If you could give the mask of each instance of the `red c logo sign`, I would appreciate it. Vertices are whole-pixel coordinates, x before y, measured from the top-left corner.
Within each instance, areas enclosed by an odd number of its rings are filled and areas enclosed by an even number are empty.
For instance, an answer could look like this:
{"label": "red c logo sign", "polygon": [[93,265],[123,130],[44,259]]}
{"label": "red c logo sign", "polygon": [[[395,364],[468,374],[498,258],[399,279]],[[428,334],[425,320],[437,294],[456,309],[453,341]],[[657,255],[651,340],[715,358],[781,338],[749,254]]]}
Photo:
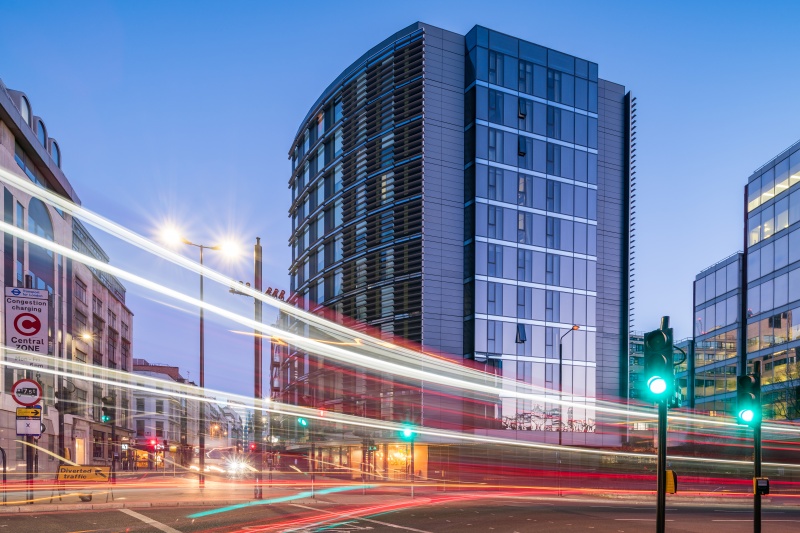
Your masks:
{"label": "red c logo sign", "polygon": [[27,336],[32,336],[38,334],[42,326],[42,325],[38,317],[30,313],[22,313],[15,318],[13,324],[15,329],[20,335]]}

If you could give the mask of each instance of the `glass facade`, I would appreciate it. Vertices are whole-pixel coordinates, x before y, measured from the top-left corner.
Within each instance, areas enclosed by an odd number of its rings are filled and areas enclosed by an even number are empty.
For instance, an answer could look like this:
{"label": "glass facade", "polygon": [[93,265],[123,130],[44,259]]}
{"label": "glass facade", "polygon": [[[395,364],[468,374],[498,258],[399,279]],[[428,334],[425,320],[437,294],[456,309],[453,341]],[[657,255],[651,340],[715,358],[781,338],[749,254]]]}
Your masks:
{"label": "glass facade", "polygon": [[737,252],[697,274],[694,284],[694,351],[687,354],[690,359],[677,374],[688,405],[699,410],[724,413],[732,413],[735,408],[736,394],[736,378],[741,365],[739,345],[741,322],[741,309],[742,299],[741,282],[744,254]]}
{"label": "glass facade", "polygon": [[[474,303],[465,314],[466,331],[475,341],[466,345],[466,357],[489,361],[501,369],[504,376],[529,385],[547,388],[557,395],[559,388],[559,342],[563,336],[563,393],[587,398],[596,396],[597,223],[598,157],[598,65],[477,26],[467,36],[466,120],[465,125],[465,179],[475,182],[464,197],[467,222],[465,299]],[[543,409],[544,426],[558,426],[557,406],[519,405],[515,398],[503,401],[502,414],[504,427],[518,427],[518,417]],[[584,410],[573,409],[566,425],[592,418]],[[564,337],[576,324],[581,328]]]}
{"label": "glass facade", "polygon": [[747,283],[746,304],[747,324],[744,332],[747,368],[747,372],[751,372],[756,361],[761,362],[762,384],[762,398],[765,418],[792,419],[800,417],[798,397],[800,374],[797,364],[797,358],[800,347],[800,223],[800,179],[800,143],[796,143],[757,171],[749,178],[747,187],[746,262]]}
{"label": "glass facade", "polygon": [[[488,366],[525,389],[538,385],[556,395],[563,380],[563,393],[583,398],[596,398],[601,348],[607,374],[603,395],[627,395],[626,357],[628,314],[629,170],[630,98],[622,86],[599,80],[596,64],[477,26],[463,36],[418,23],[383,41],[345,71],[316,102],[299,129],[291,149],[292,293],[295,304],[315,312],[336,311],[337,316],[388,340],[411,340],[433,351]],[[536,406],[508,399],[481,414],[508,429],[593,428],[594,416],[588,409],[571,408],[562,422],[551,404]],[[287,353],[281,380],[286,399],[320,403],[307,397],[332,388],[328,402],[334,402],[339,384],[311,388],[305,379],[323,365],[307,355]],[[599,295],[605,298],[606,317],[597,317]],[[393,385],[382,376],[380,392],[386,396]],[[607,339],[599,339],[600,321],[606,320]],[[604,267],[609,286],[597,286]],[[599,201],[604,185],[610,201]],[[372,409],[355,405],[345,412]],[[559,366],[559,344],[563,341],[562,362]]]}

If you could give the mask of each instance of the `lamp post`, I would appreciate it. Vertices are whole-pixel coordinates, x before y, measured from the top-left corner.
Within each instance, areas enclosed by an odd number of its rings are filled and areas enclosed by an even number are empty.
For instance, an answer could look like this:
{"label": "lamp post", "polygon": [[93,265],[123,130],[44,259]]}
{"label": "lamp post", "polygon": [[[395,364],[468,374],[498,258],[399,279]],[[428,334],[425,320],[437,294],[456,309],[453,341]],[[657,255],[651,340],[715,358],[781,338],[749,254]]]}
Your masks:
{"label": "lamp post", "polygon": [[579,325],[573,325],[571,329],[567,330],[564,334],[560,336],[559,343],[559,372],[558,376],[559,384],[559,418],[558,441],[559,449],[557,450],[558,476],[558,481],[559,497],[562,493],[560,479],[561,469],[560,452],[560,448],[562,444],[563,420],[563,339],[570,333],[579,329]]}
{"label": "lamp post", "polygon": [[562,425],[563,411],[563,384],[562,380],[563,376],[563,339],[570,333],[579,329],[579,325],[573,325],[571,329],[570,329],[560,337],[559,344],[559,375],[558,373],[559,381],[559,436],[558,443],[560,447],[562,444],[562,431],[563,423]]}
{"label": "lamp post", "polygon": [[[263,345],[262,331],[254,330],[254,412],[253,423],[254,441],[256,445],[254,499],[259,500],[263,498],[262,486],[263,470],[263,415],[257,410],[258,402],[263,396],[262,389],[263,375],[262,377]],[[254,290],[262,292],[263,267],[262,248],[260,241],[260,237],[256,237],[256,242],[254,246]],[[263,303],[259,298],[254,298],[254,319],[256,323],[261,324],[263,311]],[[232,288],[228,291],[233,294],[248,295]]]}
{"label": "lamp post", "polygon": [[[202,392],[205,386],[204,373],[205,360],[204,349],[204,308],[202,304],[204,301],[204,277],[203,273],[204,255],[204,250],[225,250],[232,251],[230,245],[224,244],[211,246],[207,245],[194,243],[183,237],[175,229],[169,228],[164,233],[164,238],[167,242],[174,243],[178,242],[195,247],[199,249],[199,263],[201,268],[200,275],[200,298],[201,304],[199,312],[199,386]],[[202,489],[205,484],[205,477],[204,473],[205,463],[205,403],[204,398],[200,400],[199,411],[199,484]]]}

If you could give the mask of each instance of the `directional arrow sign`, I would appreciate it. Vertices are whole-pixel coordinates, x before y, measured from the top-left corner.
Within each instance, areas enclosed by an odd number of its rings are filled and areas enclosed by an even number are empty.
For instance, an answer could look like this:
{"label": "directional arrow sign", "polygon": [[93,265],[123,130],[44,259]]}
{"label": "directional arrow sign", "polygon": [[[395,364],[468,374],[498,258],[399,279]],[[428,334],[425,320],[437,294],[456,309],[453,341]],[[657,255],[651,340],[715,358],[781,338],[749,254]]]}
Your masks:
{"label": "directional arrow sign", "polygon": [[43,431],[43,425],[41,421],[42,408],[38,405],[25,408],[17,408],[16,413],[16,432],[18,436],[30,436],[39,437]]}

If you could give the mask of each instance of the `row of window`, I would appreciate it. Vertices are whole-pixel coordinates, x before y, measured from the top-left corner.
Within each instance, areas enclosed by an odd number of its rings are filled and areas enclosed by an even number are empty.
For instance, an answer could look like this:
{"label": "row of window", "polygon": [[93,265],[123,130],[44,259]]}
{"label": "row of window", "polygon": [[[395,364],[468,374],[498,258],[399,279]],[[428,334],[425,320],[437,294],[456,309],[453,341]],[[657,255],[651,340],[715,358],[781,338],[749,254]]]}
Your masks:
{"label": "row of window", "polygon": [[756,250],[748,251],[748,281],[752,281],[769,274],[786,266],[796,261],[800,260],[800,227],[783,236],[767,244]]}
{"label": "row of window", "polygon": [[338,101],[333,104],[328,106],[312,118],[308,127],[301,135],[297,142],[295,149],[292,155],[292,172],[296,169],[298,163],[315,143],[338,122],[342,119],[342,102]]}
{"label": "row of window", "polygon": [[735,357],[737,356],[738,348],[738,329],[731,329],[733,330],[718,334],[702,341],[697,341],[695,345],[695,366],[699,367]]}
{"label": "row of window", "polygon": [[747,351],[748,353],[783,344],[792,341],[800,340],[800,306],[787,311],[766,317],[747,325]]}
{"label": "row of window", "polygon": [[[513,95],[505,92],[478,86],[475,90],[475,118],[484,121],[570,143],[588,147],[590,118],[586,115]],[[467,108],[467,123],[472,122],[471,110]]]}
{"label": "row of window", "polygon": [[[50,145],[48,148],[48,139],[47,132],[42,120],[38,119],[36,125],[36,136],[39,141],[50,153],[53,160],[59,168],[61,167],[60,150],[57,143],[54,140],[50,139]],[[21,108],[20,110],[23,121],[32,128],[31,119],[31,113],[30,104],[25,96],[21,96]]]}
{"label": "row of window", "polygon": [[758,177],[749,183],[747,187],[748,197],[748,211],[750,211],[774,198],[800,181],[800,149],[765,171]]}
{"label": "row of window", "polygon": [[[475,319],[475,351],[497,357],[502,355],[539,357],[540,358],[558,358],[559,344],[560,335],[566,331],[556,327],[526,324],[519,324],[495,320]],[[577,330],[563,339],[563,359],[581,361],[594,362],[596,357],[596,335],[594,331]],[[518,336],[518,325],[524,329],[526,341],[521,343],[517,342]]]}
{"label": "row of window", "polygon": [[475,234],[480,237],[484,237],[546,248],[578,253],[592,256],[596,255],[597,229],[595,225],[511,209],[498,206],[479,203],[476,207]]}
{"label": "row of window", "polygon": [[747,312],[749,316],[760,314],[782,306],[795,301],[800,300],[800,269],[796,269],[789,272],[764,282],[748,289],[747,302],[748,308]]}
{"label": "row of window", "polygon": [[342,130],[338,129],[334,134],[318,147],[315,154],[308,157],[301,170],[295,178],[292,189],[293,193],[293,201],[301,193],[306,184],[310,183],[318,173],[324,169],[342,154]]}
{"label": "row of window", "polygon": [[707,301],[709,301],[728,292],[739,288],[739,265],[737,261],[728,265],[723,269],[719,269],[695,281],[695,305],[698,306]]}
{"label": "row of window", "polygon": [[800,190],[797,190],[779,200],[773,205],[769,205],[757,213],[750,215],[748,219],[748,240],[750,246],[768,238],[777,233],[800,221]]}
{"label": "row of window", "polygon": [[724,300],[720,301],[705,308],[696,310],[695,315],[695,335],[697,336],[706,334],[739,321],[739,310],[738,295],[734,295]]}
{"label": "row of window", "polygon": [[469,52],[467,59],[467,80],[475,79],[558,103],[596,113],[598,97],[597,81],[593,81],[551,68],[481,47],[477,47]]}
{"label": "row of window", "polygon": [[491,243],[477,242],[475,246],[475,274],[485,276],[590,291],[596,291],[596,261],[555,254],[550,254],[534,250],[523,249]]}
{"label": "row of window", "polygon": [[500,168],[478,164],[475,168],[477,197],[484,198],[541,210],[584,218],[596,221],[597,189],[575,185],[541,177],[522,174]]}
{"label": "row of window", "polygon": [[336,200],[333,204],[328,206],[324,211],[319,213],[296,237],[293,243],[293,260],[295,260],[303,254],[306,250],[315,246],[317,242],[333,231],[337,228],[341,227],[343,220],[342,204],[341,200]]}
{"label": "row of window", "polygon": [[[476,158],[499,163],[528,170],[593,184],[597,184],[597,158],[595,154],[509,132],[477,124],[474,140],[470,130],[465,133],[465,162],[470,162]],[[589,118],[593,123],[588,131],[588,147],[597,148],[597,134],[596,119]]]}
{"label": "row of window", "polygon": [[319,247],[306,258],[296,265],[296,269],[292,275],[292,291],[302,286],[309,280],[326,269],[342,260],[343,259],[341,234],[334,239],[328,241]]}
{"label": "row of window", "polygon": [[591,296],[493,282],[475,281],[475,313],[560,323],[575,324],[582,326],[594,326],[596,321],[596,298]]}

